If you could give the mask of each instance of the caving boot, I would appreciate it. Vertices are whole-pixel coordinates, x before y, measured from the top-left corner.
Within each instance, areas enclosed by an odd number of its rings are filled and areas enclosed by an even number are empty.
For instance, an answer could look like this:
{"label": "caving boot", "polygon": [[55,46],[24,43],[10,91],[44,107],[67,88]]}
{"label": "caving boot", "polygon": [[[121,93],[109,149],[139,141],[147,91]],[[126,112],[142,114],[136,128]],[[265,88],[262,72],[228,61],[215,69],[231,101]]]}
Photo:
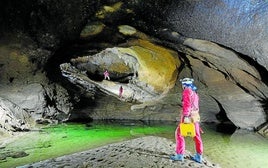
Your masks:
{"label": "caving boot", "polygon": [[191,159],[195,161],[195,162],[202,163],[202,155],[197,153],[192,157],[191,155]]}
{"label": "caving boot", "polygon": [[184,155],[182,154],[177,154],[170,156],[170,159],[174,161],[183,161],[184,159]]}

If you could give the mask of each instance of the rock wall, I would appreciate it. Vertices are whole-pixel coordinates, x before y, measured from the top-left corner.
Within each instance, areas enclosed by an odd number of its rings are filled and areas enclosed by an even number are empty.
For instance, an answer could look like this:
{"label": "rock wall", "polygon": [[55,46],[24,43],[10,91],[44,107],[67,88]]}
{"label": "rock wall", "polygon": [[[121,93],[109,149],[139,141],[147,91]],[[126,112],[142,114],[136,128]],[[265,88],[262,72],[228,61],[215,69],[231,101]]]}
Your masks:
{"label": "rock wall", "polygon": [[[150,113],[154,109],[163,113],[148,115],[154,119],[176,115],[180,108],[180,85],[178,81],[174,81],[175,77],[193,77],[197,83],[201,100],[202,121],[213,122],[218,122],[217,115],[222,111],[237,127],[254,129],[267,121],[267,69],[268,65],[267,50],[267,28],[268,2],[259,0],[255,1],[247,0],[222,0],[212,1],[206,0],[194,1],[184,0],[178,1],[174,0],[162,1],[164,0],[130,1],[125,2],[110,0],[101,2],[84,0],[70,2],[62,1],[42,0],[22,2],[18,0],[13,1],[3,0],[0,4],[1,11],[0,20],[0,37],[0,97],[15,104],[28,113],[35,119],[39,118],[52,120],[56,119],[62,121],[67,120],[75,103],[82,97],[90,97],[87,108],[92,109],[90,116],[101,112],[91,94],[78,85],[70,85],[60,75],[60,64],[84,54],[93,55],[107,48],[120,47],[125,47],[128,42],[134,39],[142,39],[178,52],[179,58],[182,66],[174,65],[178,71],[172,75],[172,85],[168,86],[167,92],[157,104],[133,104],[129,111],[140,111],[144,113]],[[143,64],[145,68],[144,73],[154,66],[146,60]],[[155,87],[164,80],[155,80]],[[149,79],[146,74],[144,80]],[[15,112],[15,108],[8,110]],[[106,106],[114,106],[112,103]]]}
{"label": "rock wall", "polygon": [[[41,62],[35,60],[31,55],[36,54],[34,57],[41,56],[49,57],[49,53],[36,49],[30,48],[28,47],[36,44],[26,36],[21,34],[23,36],[19,38],[14,38],[14,36],[9,36],[10,38],[4,37],[0,42],[0,87],[1,108],[0,111],[3,115],[0,121],[2,127],[1,131],[20,131],[29,130],[33,128],[37,122],[41,123],[45,122],[47,123],[67,120],[69,116],[69,113],[73,107],[73,104],[70,100],[70,96],[66,89],[57,84],[51,84],[44,71],[44,67],[41,66]],[[39,58],[45,62],[46,62],[46,58]]]}
{"label": "rock wall", "polygon": [[[268,2],[260,0],[253,1],[249,0],[218,0],[214,1],[204,0],[184,0],[180,1],[172,0],[165,1],[161,0],[157,1],[150,0],[145,2],[137,3],[137,7],[135,10],[137,15],[146,23],[149,23],[154,26],[154,31],[150,31],[145,23],[146,26],[139,25],[149,32],[160,35],[164,32],[175,32],[186,37],[205,40],[217,43],[232,49],[238,52],[250,57],[259,64],[268,69],[268,60],[266,55],[268,47],[267,44],[268,35],[267,30]],[[173,41],[177,39],[173,37]]]}
{"label": "rock wall", "polygon": [[[61,46],[79,37],[81,29],[86,22],[86,19],[97,10],[98,2],[84,0],[67,3],[64,1],[41,1],[43,0],[34,1],[30,0],[23,3],[20,1],[10,1],[4,0],[0,2],[1,15],[0,13],[0,47],[0,94],[1,100],[7,99],[16,106],[8,106],[8,109],[0,109],[1,112],[9,111],[13,113],[12,118],[8,123],[1,119],[1,124],[6,126],[2,131],[12,131],[12,125],[17,125],[15,121],[20,120],[24,121],[19,113],[25,112],[29,114],[32,120],[42,123],[62,121],[67,120],[73,107],[70,96],[68,91],[60,85],[55,83],[53,84],[48,77],[57,73],[57,68],[53,67],[49,63],[50,59]],[[35,123],[28,123],[25,119],[25,125],[30,126],[26,128],[32,128]],[[52,75],[46,74],[46,71],[52,72]],[[17,107],[22,110],[16,110]]]}
{"label": "rock wall", "polygon": [[[199,82],[206,85],[205,90],[207,91],[201,94],[206,94],[213,98],[216,101],[220,103],[228,117],[236,126],[242,128],[249,127],[254,128],[260,123],[264,123],[266,116],[262,107],[262,102],[257,100],[265,99],[265,95],[268,95],[268,88],[262,80],[258,71],[253,67],[248,65],[248,62],[242,59],[234,52],[207,41],[188,39],[184,43],[185,46],[189,46],[191,49],[187,49],[189,54],[188,56],[190,61],[195,78],[197,78]],[[201,88],[201,93],[203,88]]]}
{"label": "rock wall", "polygon": [[[266,122],[267,118],[267,109],[263,108],[267,105],[267,81],[265,76],[267,76],[267,34],[267,14],[268,3],[265,1],[245,1],[241,0],[235,1],[228,0],[210,1],[205,0],[197,1],[178,1],[171,0],[167,1],[149,1],[133,4],[137,17],[143,21],[133,23],[137,28],[157,37],[161,39],[164,44],[176,49],[181,52],[186,53],[185,61],[191,71],[185,75],[192,76],[199,81],[200,91],[204,98],[209,101],[208,105],[205,101],[203,105],[207,106],[206,110],[213,111],[212,115],[215,111],[219,107],[226,112],[227,116],[237,127],[246,128],[255,128],[262,123]],[[153,25],[153,27],[148,27],[148,24]],[[213,101],[213,106],[209,105]]]}

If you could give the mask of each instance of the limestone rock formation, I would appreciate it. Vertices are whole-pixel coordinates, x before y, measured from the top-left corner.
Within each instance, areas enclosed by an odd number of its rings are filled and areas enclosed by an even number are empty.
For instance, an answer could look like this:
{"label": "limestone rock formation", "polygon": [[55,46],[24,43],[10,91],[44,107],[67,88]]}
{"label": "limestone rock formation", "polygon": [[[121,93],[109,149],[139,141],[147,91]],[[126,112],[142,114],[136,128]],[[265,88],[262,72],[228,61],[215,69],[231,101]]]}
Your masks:
{"label": "limestone rock formation", "polygon": [[[165,94],[174,86],[177,79],[177,70],[180,63],[174,51],[165,49],[148,42],[140,40],[142,41],[133,42],[131,47],[125,48],[109,48],[93,56],[89,56],[79,57],[71,60],[72,65],[67,63],[61,65],[61,70],[64,76],[65,76],[72,82],[83,86],[87,90],[92,93],[96,92],[96,88],[105,93],[129,102],[144,102],[153,101],[158,99]],[[106,69],[109,71],[111,80],[103,80],[104,78],[103,73]],[[123,89],[123,94],[121,98],[119,95],[121,85]]]}
{"label": "limestone rock formation", "polygon": [[30,116],[26,111],[15,104],[6,99],[0,97],[0,116],[1,114],[0,121],[0,128],[1,134],[6,132],[10,132],[12,135],[12,132],[19,131],[27,131],[31,129],[32,128],[31,126],[33,123],[33,121]]}
{"label": "limestone rock formation", "polygon": [[[173,32],[175,32],[186,37],[205,40],[217,43],[232,49],[247,56],[252,58],[252,61],[255,61],[267,70],[268,66],[267,49],[267,35],[268,37],[267,26],[268,8],[267,1],[235,0],[237,1],[227,0],[210,1],[208,0],[184,0],[180,1],[172,0],[165,1],[159,0],[160,1],[149,0],[145,2],[133,4],[137,6],[134,11],[136,15],[142,19],[144,23],[148,23],[154,26],[155,31],[151,31],[151,33],[158,34],[163,37],[161,32],[166,32],[166,37]],[[140,25],[139,30],[147,29],[147,25]],[[175,41],[179,38],[175,38],[169,35],[169,40]]]}
{"label": "limestone rock formation", "polygon": [[[254,128],[260,123],[265,123],[265,113],[262,105],[261,100],[266,98],[268,91],[267,85],[263,82],[259,73],[255,68],[249,65],[246,61],[242,59],[235,53],[216,44],[207,41],[190,39],[185,39],[184,45],[191,48],[187,48],[188,57],[193,69],[194,77],[201,83],[205,85],[201,90],[201,94],[205,94],[216,100],[221,105],[228,117],[237,127],[246,128]],[[208,105],[205,101],[203,105],[207,106]],[[206,87],[206,92],[202,92]]]}
{"label": "limestone rock formation", "polygon": [[58,120],[63,121],[68,119],[72,106],[68,93],[64,88],[56,84],[49,84],[49,81],[43,72],[43,68],[39,69],[42,63],[42,58],[40,59],[35,59],[36,55],[42,56],[48,53],[40,49],[34,50],[35,49],[24,47],[34,45],[33,41],[29,40],[28,38],[23,36],[21,39],[7,40],[5,39],[0,42],[1,45],[0,50],[0,81],[1,79],[0,88],[0,94],[2,106],[1,113],[3,116],[0,121],[2,127],[1,131],[15,131],[32,129],[35,125],[35,121],[42,122],[57,122]]}

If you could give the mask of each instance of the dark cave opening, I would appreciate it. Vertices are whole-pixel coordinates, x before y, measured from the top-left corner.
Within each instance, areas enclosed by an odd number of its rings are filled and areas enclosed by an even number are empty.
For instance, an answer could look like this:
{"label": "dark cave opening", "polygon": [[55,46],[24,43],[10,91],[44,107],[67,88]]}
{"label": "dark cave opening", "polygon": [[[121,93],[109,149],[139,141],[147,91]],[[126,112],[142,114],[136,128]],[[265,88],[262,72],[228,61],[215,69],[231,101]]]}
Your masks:
{"label": "dark cave opening", "polygon": [[219,109],[220,107],[220,109],[219,113],[216,114],[216,118],[220,121],[220,123],[216,125],[216,131],[219,132],[227,134],[233,134],[237,128],[228,117],[222,105],[214,98],[213,99],[217,102]]}
{"label": "dark cave opening", "polygon": [[96,81],[101,82],[104,78],[103,73],[102,75],[99,71],[95,71],[95,73],[92,73],[88,71],[87,70],[86,74],[90,79]]}
{"label": "dark cave opening", "polygon": [[268,72],[265,67],[264,67],[257,62],[257,61],[250,57],[246,55],[244,55],[240,53],[238,55],[243,59],[249,63],[251,66],[252,64],[252,67],[256,68],[259,73],[261,77],[261,81],[265,83],[267,86],[268,84],[268,80],[267,76]]}
{"label": "dark cave opening", "polygon": [[126,84],[129,83],[132,78],[133,78],[134,74],[135,73],[128,73],[130,74],[119,75],[121,76],[117,75],[113,77],[112,75],[111,79],[114,81],[115,81]]}
{"label": "dark cave opening", "polygon": [[[135,73],[124,74],[120,74],[112,72],[111,71],[109,76],[111,81],[116,82],[117,82],[125,84],[129,83],[132,78],[133,78],[134,74]],[[97,70],[93,73],[89,71],[86,71],[86,73],[87,77],[91,79],[92,80],[99,82],[103,81],[104,80],[104,76],[103,73],[98,70]]]}
{"label": "dark cave opening", "polygon": [[10,83],[12,83],[14,79],[14,77],[10,77],[9,80]]}
{"label": "dark cave opening", "polygon": [[[92,97],[91,93],[87,93],[83,88],[82,86],[76,85],[70,82],[67,78],[62,75],[60,68],[60,64],[68,62],[73,58],[79,56],[77,55],[85,54],[91,52],[91,51],[96,54],[97,50],[92,50],[87,47],[82,46],[78,45],[80,41],[70,41],[70,42],[63,44],[48,60],[45,66],[44,67],[44,71],[45,71],[48,78],[51,82],[52,83],[56,83],[62,86],[67,90],[70,95],[71,102],[74,104],[74,109],[78,109],[82,108],[86,106],[94,106],[94,101],[91,101],[95,98],[93,97]],[[102,80],[103,76],[95,78]],[[88,121],[88,117],[84,120]]]}
{"label": "dark cave opening", "polygon": [[[260,80],[267,85],[268,85],[268,80],[267,76],[268,72],[266,68],[257,61],[257,58],[256,58],[240,53],[233,49],[229,47],[221,45],[222,44],[216,43],[220,46],[227,49],[232,51],[237,54],[238,58],[239,57],[257,70],[259,74],[261,79]],[[243,71],[247,73],[249,72]],[[244,89],[246,88],[241,88]],[[247,91],[246,89],[245,91]]]}

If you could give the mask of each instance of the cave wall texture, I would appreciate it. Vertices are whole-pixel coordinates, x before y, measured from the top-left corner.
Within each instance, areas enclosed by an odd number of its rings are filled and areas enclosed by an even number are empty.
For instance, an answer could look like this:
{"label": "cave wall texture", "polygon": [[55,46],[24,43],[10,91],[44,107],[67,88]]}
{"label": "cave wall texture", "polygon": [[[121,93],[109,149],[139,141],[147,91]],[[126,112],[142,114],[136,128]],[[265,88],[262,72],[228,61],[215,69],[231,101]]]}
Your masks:
{"label": "cave wall texture", "polygon": [[[54,1],[32,0],[24,2],[17,0],[2,0],[0,4],[0,92],[1,130],[28,130],[37,122],[55,122],[83,118],[106,119],[175,120],[181,107],[180,98],[181,87],[178,79],[185,77],[193,77],[199,89],[202,122],[230,122],[239,128],[257,129],[267,122],[268,84],[267,76],[268,60],[267,54],[268,46],[268,19],[268,3],[264,0],[211,0],[145,0],[125,1],[109,0],[103,1],[81,0],[68,2],[61,0]],[[111,71],[111,81],[102,80],[102,71],[107,68],[107,62],[122,60],[120,64],[122,71]],[[171,82],[166,84],[167,87],[160,92],[154,87],[157,83],[154,78],[149,78],[152,73],[164,79],[169,73]],[[174,59],[172,66],[177,67],[167,71],[163,70],[164,65],[170,58]],[[118,98],[117,92],[120,85],[125,86],[125,99]],[[101,58],[89,63],[81,60],[97,56]],[[166,57],[166,61],[155,64],[149,64]],[[124,47],[125,54],[116,54]],[[105,57],[106,63],[96,62]],[[151,59],[141,59],[137,61],[143,55]],[[159,48],[167,48],[168,54]],[[142,66],[150,70],[138,69]]]}

